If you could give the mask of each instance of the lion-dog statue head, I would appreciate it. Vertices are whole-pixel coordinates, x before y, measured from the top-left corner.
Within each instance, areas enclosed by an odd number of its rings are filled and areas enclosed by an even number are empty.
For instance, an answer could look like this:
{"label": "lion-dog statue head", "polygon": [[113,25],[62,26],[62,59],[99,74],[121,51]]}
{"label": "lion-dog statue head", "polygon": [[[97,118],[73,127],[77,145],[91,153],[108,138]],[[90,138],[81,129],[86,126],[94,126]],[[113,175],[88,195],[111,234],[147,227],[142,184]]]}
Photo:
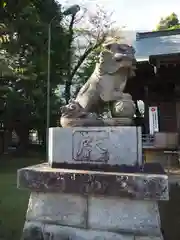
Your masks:
{"label": "lion-dog statue head", "polygon": [[100,55],[100,62],[101,70],[103,74],[113,74],[117,72],[119,70],[123,68],[127,70],[128,69],[130,74],[129,77],[134,76],[134,72],[136,63],[135,56],[135,49],[131,46],[127,44],[123,43],[119,43],[114,41],[109,41],[103,45],[103,50]]}

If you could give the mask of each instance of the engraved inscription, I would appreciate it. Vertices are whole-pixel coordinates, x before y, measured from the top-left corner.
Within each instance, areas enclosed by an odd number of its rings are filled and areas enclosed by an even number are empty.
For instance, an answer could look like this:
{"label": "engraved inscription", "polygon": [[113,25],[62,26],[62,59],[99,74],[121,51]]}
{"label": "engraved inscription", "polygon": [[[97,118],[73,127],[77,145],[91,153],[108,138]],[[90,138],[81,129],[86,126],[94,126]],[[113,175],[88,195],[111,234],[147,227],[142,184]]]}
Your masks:
{"label": "engraved inscription", "polygon": [[74,161],[87,162],[92,163],[90,162],[97,163],[107,163],[109,159],[109,151],[107,147],[108,146],[109,138],[109,133],[106,131],[75,131],[73,135],[73,150],[72,157]]}
{"label": "engraved inscription", "polygon": [[100,179],[98,180],[95,176],[91,175],[89,175],[88,178],[88,180],[82,184],[82,192],[86,194],[95,194],[95,193],[99,194],[103,194],[107,191],[108,185],[108,183],[107,182]]}

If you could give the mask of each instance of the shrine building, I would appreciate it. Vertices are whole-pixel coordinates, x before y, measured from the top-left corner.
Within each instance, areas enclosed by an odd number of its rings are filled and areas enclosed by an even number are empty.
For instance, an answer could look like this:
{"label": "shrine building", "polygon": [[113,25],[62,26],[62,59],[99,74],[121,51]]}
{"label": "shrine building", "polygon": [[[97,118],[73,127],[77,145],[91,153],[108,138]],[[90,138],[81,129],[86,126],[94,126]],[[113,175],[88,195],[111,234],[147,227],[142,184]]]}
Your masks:
{"label": "shrine building", "polygon": [[133,44],[136,50],[136,55],[137,65],[136,76],[129,81],[127,87],[127,92],[131,93],[134,101],[141,100],[144,102],[144,117],[142,123],[142,129],[144,138],[143,145],[144,148],[149,146],[154,149],[158,148],[164,151],[168,150],[174,151],[178,148],[179,142],[178,136],[180,132],[180,29],[175,30],[170,30],[136,33],[136,40]]}

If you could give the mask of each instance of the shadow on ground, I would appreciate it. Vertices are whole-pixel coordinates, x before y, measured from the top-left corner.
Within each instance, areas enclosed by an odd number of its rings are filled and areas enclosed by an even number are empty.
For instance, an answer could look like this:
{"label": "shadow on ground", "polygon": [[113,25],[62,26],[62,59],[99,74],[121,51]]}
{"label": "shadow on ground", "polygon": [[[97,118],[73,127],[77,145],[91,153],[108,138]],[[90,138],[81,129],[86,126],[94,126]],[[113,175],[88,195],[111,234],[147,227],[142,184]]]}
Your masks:
{"label": "shadow on ground", "polygon": [[178,184],[174,184],[170,186],[170,200],[167,202],[160,202],[159,206],[160,210],[161,221],[163,236],[164,234],[164,240],[179,240],[180,238],[180,186],[176,185]]}

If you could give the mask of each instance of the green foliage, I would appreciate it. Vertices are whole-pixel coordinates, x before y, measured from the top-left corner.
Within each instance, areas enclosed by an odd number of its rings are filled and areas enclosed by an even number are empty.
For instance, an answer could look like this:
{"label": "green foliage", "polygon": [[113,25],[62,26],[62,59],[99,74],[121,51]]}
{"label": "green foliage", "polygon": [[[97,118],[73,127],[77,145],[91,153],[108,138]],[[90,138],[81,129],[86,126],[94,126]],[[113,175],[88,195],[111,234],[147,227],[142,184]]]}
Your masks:
{"label": "green foliage", "polygon": [[100,52],[100,48],[99,48],[97,49],[96,49],[90,53],[86,59],[83,64],[79,69],[76,75],[76,79],[75,83],[81,87],[86,82],[93,72],[96,64],[98,60],[98,56]]}
{"label": "green foliage", "polygon": [[170,14],[170,15],[164,18],[161,18],[160,22],[159,23],[156,28],[156,30],[167,30],[178,29],[180,28],[180,24],[177,14],[173,13]]}
{"label": "green foliage", "polygon": [[171,30],[180,29],[180,23],[179,25],[175,25],[171,27],[168,28],[168,30]]}
{"label": "green foliage", "polygon": [[[60,105],[62,104],[63,96],[57,97],[56,92],[58,86],[65,86],[64,96],[67,103],[71,95],[72,86],[76,88],[82,85],[90,76],[95,66],[97,53],[105,40],[111,24],[110,20],[102,9],[89,16],[89,27],[83,29],[78,27],[78,18],[74,14],[67,18],[62,14],[60,5],[54,0],[18,0],[16,1],[8,0],[0,2],[0,46],[1,50],[0,65],[0,107],[1,113],[0,118],[4,120],[5,126],[10,132],[14,128],[22,144],[24,144],[27,140],[29,129],[36,129],[41,135],[44,140],[45,138],[47,99],[47,72],[48,26],[52,18],[51,27],[51,59],[50,90],[50,122],[51,126],[55,126],[58,118]],[[80,37],[84,37],[86,41],[84,52],[78,55],[79,46],[75,45],[75,40]],[[79,20],[83,19],[84,15]]]}
{"label": "green foliage", "polygon": [[48,24],[53,17],[56,16],[52,23],[51,65],[51,85],[50,83],[51,106],[50,110],[51,124],[55,123],[61,102],[55,95],[55,90],[58,84],[64,81],[62,77],[66,68],[67,31],[62,26],[61,22],[62,18],[61,9],[59,5],[53,0],[36,1],[24,0],[15,1],[7,0],[3,8],[0,8],[0,35],[9,34],[10,42],[2,42],[1,47],[0,69],[1,83],[0,93],[1,103],[1,109],[4,105],[4,110],[1,116],[5,123],[5,127],[9,129],[15,129],[21,140],[21,137],[26,130],[35,128],[44,135],[46,125],[47,69],[47,52],[48,30]]}

